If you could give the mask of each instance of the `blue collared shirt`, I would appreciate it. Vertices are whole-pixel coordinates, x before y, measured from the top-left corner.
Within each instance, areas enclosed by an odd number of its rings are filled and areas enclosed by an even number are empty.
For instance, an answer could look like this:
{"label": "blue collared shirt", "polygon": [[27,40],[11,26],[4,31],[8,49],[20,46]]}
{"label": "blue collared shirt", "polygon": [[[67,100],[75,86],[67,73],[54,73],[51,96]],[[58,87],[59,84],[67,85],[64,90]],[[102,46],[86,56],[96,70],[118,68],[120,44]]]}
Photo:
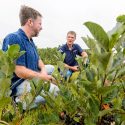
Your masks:
{"label": "blue collared shirt", "polygon": [[73,44],[72,49],[70,50],[67,45],[68,44],[65,44],[59,48],[59,50],[62,54],[65,53],[66,55],[64,61],[64,63],[68,64],[70,66],[74,66],[78,65],[77,61],[75,60],[76,56],[77,55],[81,56],[81,54],[83,51],[83,49],[77,44]]}
{"label": "blue collared shirt", "polygon": [[[19,57],[16,61],[16,65],[19,65],[24,66],[29,69],[36,71],[39,71],[38,64],[39,58],[36,47],[32,39],[29,40],[25,33],[22,29],[17,30],[19,31],[10,34],[6,36],[3,42],[2,50],[5,51],[7,51],[9,45],[16,44],[18,44],[20,47],[20,51],[25,51],[25,54]],[[24,79],[20,79],[15,73],[12,79],[12,84],[18,81],[19,81],[19,85],[23,80],[24,82]]]}

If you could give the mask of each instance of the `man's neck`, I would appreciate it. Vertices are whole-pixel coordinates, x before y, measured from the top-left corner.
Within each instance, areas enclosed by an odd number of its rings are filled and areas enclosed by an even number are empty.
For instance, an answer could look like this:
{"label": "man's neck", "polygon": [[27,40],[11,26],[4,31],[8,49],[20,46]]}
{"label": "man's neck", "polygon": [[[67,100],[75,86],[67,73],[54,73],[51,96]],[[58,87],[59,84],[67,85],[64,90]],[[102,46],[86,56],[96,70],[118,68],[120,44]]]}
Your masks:
{"label": "man's neck", "polygon": [[31,33],[31,31],[29,30],[30,29],[25,26],[22,26],[21,28],[25,33],[29,40],[32,38]]}
{"label": "man's neck", "polygon": [[70,51],[72,49],[73,45],[71,44],[67,44],[67,45]]}

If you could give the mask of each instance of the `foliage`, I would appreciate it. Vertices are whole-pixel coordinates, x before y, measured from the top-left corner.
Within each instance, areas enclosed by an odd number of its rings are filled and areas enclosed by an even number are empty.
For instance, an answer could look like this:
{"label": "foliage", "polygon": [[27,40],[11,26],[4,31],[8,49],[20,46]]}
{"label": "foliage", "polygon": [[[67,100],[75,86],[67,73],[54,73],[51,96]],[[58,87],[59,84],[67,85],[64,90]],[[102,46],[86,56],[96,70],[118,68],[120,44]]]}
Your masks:
{"label": "foliage", "polygon": [[56,65],[57,64],[57,60],[54,56],[55,54],[56,56],[58,52],[57,47],[53,48],[49,48],[43,49],[38,49],[38,52],[41,58],[44,62],[45,64],[49,64]]}
{"label": "foliage", "polygon": [[[69,123],[67,124],[74,124],[78,122],[82,124],[87,124],[85,125],[91,124],[95,125],[96,124],[100,125],[103,121],[104,117],[115,117],[115,122],[119,124],[121,122],[125,120],[124,117],[125,111],[122,109],[124,97],[124,72],[125,74],[123,59],[124,61],[124,54],[123,41],[125,28],[124,30],[124,24],[120,27],[111,33],[110,31],[110,34],[105,32],[103,28],[99,25],[95,23],[91,22],[87,22],[83,24],[89,29],[89,31],[93,34],[93,38],[88,37],[83,37],[83,39],[90,49],[88,52],[89,54],[90,65],[87,68],[82,65],[81,57],[77,59],[78,63],[79,61],[80,71],[78,74],[77,72],[73,74],[71,78],[67,81],[61,79],[57,76],[56,78],[58,82],[62,82],[59,84],[60,92],[60,93],[56,98],[50,95],[45,97],[47,101],[47,105],[48,105],[53,108],[56,112],[64,111],[69,119]],[[62,61],[61,61],[57,63],[61,68],[64,72],[65,69]],[[106,108],[108,109],[103,109],[104,104],[112,104],[112,107]],[[79,113],[81,117],[76,118],[77,113],[78,115]],[[118,53],[114,53],[113,49],[115,49]],[[64,122],[67,123],[67,117]],[[109,114],[113,114],[113,116],[111,115]]]}
{"label": "foliage", "polygon": [[13,119],[12,118],[11,110],[13,114],[13,107],[11,105],[12,100],[10,96],[11,94],[10,86],[11,84],[11,80],[15,67],[14,63],[16,59],[24,53],[23,51],[21,52],[20,53],[20,48],[19,46],[15,44],[15,45],[10,46],[7,52],[2,52],[4,51],[0,50],[0,119],[6,120],[7,122]]}
{"label": "foliage", "polygon": [[[93,37],[85,36],[87,37],[81,37],[90,49],[87,52],[89,56],[89,65],[87,66],[83,64],[83,59],[79,57],[75,57],[79,65],[79,72],[75,72],[69,79],[65,79],[65,74],[68,69],[65,68],[63,63],[65,56],[58,52],[56,48],[50,48],[38,50],[43,61],[47,64],[51,64],[56,65],[56,71],[52,74],[60,90],[57,97],[53,95],[55,94],[49,92],[50,82],[45,82],[39,79],[34,79],[30,80],[32,89],[28,95],[23,95],[22,103],[16,104],[16,108],[11,104],[12,100],[10,96],[11,92],[10,87],[10,79],[12,78],[12,74],[14,70],[14,60],[24,52],[19,52],[19,47],[15,45],[9,48],[7,52],[0,51],[0,84],[2,89],[0,89],[0,114],[2,122],[0,120],[0,123],[5,122],[5,124],[15,124],[26,125],[24,124],[33,125],[46,124],[53,125],[57,124],[74,125],[100,125],[105,122],[107,125],[115,121],[116,124],[121,125],[125,123],[125,87],[124,83],[125,77],[125,67],[124,58],[125,52],[124,48],[125,32],[124,15],[117,18],[118,23],[117,23],[115,28],[107,33],[100,25],[93,22],[85,22],[84,25],[88,28],[91,33]],[[40,95],[45,98],[46,101],[47,102],[34,108],[34,100],[37,95]],[[24,101],[27,105],[26,109],[27,110],[23,111],[23,105]],[[61,74],[57,71],[60,66]]]}

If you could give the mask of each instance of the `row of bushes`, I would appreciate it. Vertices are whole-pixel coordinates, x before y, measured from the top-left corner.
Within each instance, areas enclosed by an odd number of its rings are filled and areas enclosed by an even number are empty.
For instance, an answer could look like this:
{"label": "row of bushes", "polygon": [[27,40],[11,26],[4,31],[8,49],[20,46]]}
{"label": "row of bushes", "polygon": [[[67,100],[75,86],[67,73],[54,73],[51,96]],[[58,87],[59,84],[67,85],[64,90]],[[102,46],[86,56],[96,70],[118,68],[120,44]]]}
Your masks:
{"label": "row of bushes", "polygon": [[38,49],[38,52],[41,58],[44,62],[45,64],[49,64],[56,65],[57,63],[57,58],[53,56],[56,55],[58,52],[58,48],[56,47],[54,48],[48,48],[42,49]]}

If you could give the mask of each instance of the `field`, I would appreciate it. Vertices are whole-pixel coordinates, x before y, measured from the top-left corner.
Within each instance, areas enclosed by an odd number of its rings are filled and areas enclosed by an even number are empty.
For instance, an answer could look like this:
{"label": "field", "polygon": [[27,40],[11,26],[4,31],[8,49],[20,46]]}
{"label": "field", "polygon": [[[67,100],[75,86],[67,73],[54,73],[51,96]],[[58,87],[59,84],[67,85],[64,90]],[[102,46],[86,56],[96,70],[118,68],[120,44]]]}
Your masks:
{"label": "field", "polygon": [[[10,95],[11,93],[11,87],[10,89],[11,80],[15,66],[13,62],[21,55],[25,53],[19,51],[20,49],[18,45],[11,45],[7,52],[0,51],[0,115],[0,124],[11,125],[69,125],[109,125],[113,124],[120,125],[124,125],[125,123],[125,73],[125,66],[124,59],[125,51],[124,47],[125,33],[125,15],[117,17],[117,22],[120,22],[116,26],[116,28],[107,33],[100,25],[92,22],[83,23],[89,30],[93,37],[81,37],[88,46],[90,48],[87,52],[89,56],[89,63],[83,65],[83,59],[80,57],[75,58],[77,59],[79,66],[79,72],[75,72],[71,77],[66,80],[64,77],[67,70],[64,66],[63,60],[65,55],[61,55],[57,50],[57,48],[38,49],[41,58],[45,64],[51,64],[55,66],[55,70],[53,74],[52,74],[55,79],[55,84],[57,84],[60,90],[57,96],[54,96],[54,93],[49,94],[50,83],[45,84],[45,82],[41,80],[35,79],[30,80],[32,88],[31,93],[25,94],[21,96],[22,102],[17,104]],[[31,108],[34,100],[34,99],[38,94],[44,97],[47,103]],[[61,76],[57,69],[59,66],[63,73]],[[27,106],[26,110],[23,110],[23,105],[25,102]],[[40,89],[44,90],[44,94]]]}

